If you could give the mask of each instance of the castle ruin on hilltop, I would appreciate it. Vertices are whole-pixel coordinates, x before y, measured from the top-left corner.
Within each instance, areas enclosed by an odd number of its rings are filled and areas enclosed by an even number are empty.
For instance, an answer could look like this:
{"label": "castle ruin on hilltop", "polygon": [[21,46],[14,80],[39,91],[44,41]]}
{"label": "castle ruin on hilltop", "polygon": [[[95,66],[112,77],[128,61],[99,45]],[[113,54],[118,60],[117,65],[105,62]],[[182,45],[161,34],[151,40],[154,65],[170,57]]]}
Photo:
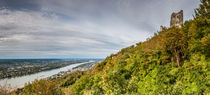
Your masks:
{"label": "castle ruin on hilltop", "polygon": [[[170,27],[174,27],[173,26],[181,28],[181,27],[183,23],[183,10],[179,10],[181,11],[177,13],[172,12],[174,13],[171,14]],[[160,27],[160,31],[168,30],[167,29],[167,27],[161,25]]]}

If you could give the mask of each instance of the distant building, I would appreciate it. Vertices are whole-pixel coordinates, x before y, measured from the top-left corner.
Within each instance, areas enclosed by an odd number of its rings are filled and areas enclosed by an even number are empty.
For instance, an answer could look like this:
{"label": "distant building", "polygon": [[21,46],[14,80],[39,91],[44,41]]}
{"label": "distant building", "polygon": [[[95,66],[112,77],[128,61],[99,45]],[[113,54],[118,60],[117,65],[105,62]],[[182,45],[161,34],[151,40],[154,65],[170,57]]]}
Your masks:
{"label": "distant building", "polygon": [[174,27],[173,26],[177,27],[181,27],[181,26],[183,23],[183,10],[179,11],[181,12],[175,13],[173,12],[171,15],[170,27]]}
{"label": "distant building", "polygon": [[[170,27],[174,27],[173,26],[181,28],[181,27],[183,23],[183,10],[179,10],[181,11],[177,13],[172,12],[174,13],[171,14]],[[160,27],[160,31],[164,31],[167,30],[167,27],[161,25]]]}

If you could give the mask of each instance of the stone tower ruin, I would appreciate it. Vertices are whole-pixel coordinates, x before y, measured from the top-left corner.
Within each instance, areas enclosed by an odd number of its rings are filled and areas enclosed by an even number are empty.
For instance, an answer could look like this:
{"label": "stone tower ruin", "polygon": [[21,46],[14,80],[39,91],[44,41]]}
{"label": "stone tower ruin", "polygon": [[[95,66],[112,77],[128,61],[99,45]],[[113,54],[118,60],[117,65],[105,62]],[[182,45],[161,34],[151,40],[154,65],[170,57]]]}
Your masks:
{"label": "stone tower ruin", "polygon": [[181,27],[181,26],[183,23],[183,10],[179,11],[181,12],[175,13],[173,12],[171,15],[170,27],[174,27],[173,26],[177,27]]}
{"label": "stone tower ruin", "polygon": [[[174,13],[171,14],[170,27],[174,27],[173,26],[181,28],[181,27],[183,23],[183,10],[179,10],[181,11],[177,13],[172,12]],[[161,25],[160,27],[160,31],[164,31],[168,29],[167,27]]]}

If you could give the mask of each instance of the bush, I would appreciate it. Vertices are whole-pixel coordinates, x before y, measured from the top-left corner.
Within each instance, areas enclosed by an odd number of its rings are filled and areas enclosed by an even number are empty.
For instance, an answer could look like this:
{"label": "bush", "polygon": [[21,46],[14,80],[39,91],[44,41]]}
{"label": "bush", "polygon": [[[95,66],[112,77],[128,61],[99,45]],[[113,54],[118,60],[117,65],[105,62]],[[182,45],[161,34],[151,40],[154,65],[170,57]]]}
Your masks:
{"label": "bush", "polygon": [[58,86],[57,86],[52,82],[49,80],[42,79],[40,80],[36,80],[31,83],[26,84],[22,92],[22,93],[19,94],[21,95],[62,95],[64,94]]}
{"label": "bush", "polygon": [[0,84],[0,95],[15,95],[15,92],[12,90],[15,90],[15,88],[13,88],[9,85],[8,84],[4,84],[2,87]]}

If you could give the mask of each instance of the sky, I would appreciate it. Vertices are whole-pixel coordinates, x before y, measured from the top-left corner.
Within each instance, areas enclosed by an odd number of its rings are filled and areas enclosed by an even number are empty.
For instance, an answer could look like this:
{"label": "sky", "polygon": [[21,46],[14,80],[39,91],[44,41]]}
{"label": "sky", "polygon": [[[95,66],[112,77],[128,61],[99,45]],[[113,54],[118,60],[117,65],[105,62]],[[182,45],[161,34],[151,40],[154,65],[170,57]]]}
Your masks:
{"label": "sky", "polygon": [[121,49],[133,45],[138,42],[142,42],[153,35],[153,34],[159,30],[160,24],[169,27],[170,17],[171,13],[180,11],[182,9],[184,12],[184,19],[185,21],[193,18],[194,9],[199,7],[200,0],[0,0],[0,59],[23,58],[97,58],[104,58],[113,53],[117,53]]}

